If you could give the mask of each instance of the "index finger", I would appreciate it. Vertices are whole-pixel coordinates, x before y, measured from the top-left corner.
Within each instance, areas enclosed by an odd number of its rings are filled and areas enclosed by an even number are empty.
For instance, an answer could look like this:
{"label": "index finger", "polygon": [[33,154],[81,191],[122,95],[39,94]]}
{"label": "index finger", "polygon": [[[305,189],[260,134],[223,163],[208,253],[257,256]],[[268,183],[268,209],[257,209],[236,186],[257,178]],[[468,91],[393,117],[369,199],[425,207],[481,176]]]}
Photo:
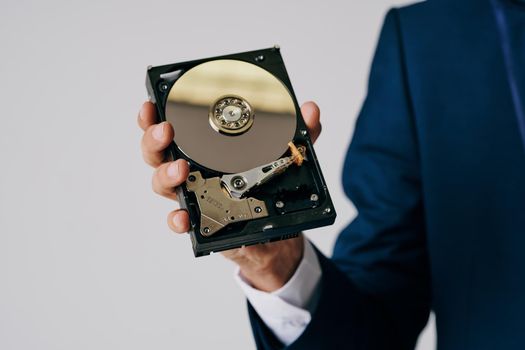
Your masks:
{"label": "index finger", "polygon": [[146,101],[142,106],[139,112],[138,119],[138,124],[144,132],[147,128],[156,123],[156,112],[154,104],[152,102]]}

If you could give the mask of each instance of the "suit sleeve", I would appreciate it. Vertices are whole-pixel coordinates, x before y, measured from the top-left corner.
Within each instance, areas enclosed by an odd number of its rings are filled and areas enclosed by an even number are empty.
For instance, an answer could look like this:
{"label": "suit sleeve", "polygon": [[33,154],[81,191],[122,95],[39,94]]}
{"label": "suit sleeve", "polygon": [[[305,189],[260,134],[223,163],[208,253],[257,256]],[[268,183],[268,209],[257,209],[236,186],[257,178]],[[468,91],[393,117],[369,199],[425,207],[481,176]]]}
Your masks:
{"label": "suit sleeve", "polygon": [[[301,336],[287,348],[292,349],[414,349],[418,335],[427,322],[430,306],[430,279],[425,237],[425,230],[416,124],[411,104],[397,10],[392,10],[386,15],[370,73],[368,94],[356,124],[354,135],[345,160],[343,179],[345,192],[354,204],[359,214],[338,237],[332,258],[328,259],[318,252],[322,270],[321,293],[311,321]],[[277,349],[283,348],[249,305],[249,312],[256,343],[259,349]]]}

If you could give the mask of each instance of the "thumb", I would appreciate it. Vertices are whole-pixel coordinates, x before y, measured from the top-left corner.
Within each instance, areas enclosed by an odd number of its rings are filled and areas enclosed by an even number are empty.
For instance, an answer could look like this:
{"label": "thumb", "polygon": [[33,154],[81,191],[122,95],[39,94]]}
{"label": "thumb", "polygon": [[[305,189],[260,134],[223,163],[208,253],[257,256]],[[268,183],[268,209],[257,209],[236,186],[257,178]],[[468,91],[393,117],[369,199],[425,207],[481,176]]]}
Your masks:
{"label": "thumb", "polygon": [[312,142],[316,141],[320,134],[322,129],[320,122],[320,110],[315,102],[310,101],[304,103],[301,107],[301,112],[308,129]]}

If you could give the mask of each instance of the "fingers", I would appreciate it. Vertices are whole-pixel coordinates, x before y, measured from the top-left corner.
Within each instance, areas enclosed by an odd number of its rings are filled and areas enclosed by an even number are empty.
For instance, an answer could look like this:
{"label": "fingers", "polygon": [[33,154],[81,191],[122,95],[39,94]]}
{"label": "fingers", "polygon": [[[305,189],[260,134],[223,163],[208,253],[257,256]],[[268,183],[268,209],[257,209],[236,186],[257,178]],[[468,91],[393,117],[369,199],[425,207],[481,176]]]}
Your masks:
{"label": "fingers", "polygon": [[319,136],[321,132],[322,128],[320,121],[320,110],[315,102],[310,101],[304,103],[301,107],[301,111],[309,132],[312,142],[315,142]]}
{"label": "fingers", "polygon": [[184,159],[180,159],[173,162],[164,163],[158,167],[154,173],[152,180],[152,186],[154,191],[158,194],[172,199],[176,199],[176,195],[174,192],[174,188],[185,182],[189,173],[189,165]]}
{"label": "fingers", "polygon": [[154,104],[150,102],[145,102],[140,109],[138,119],[138,124],[145,132],[143,136],[141,146],[144,160],[151,166],[156,167],[160,165],[164,158],[164,151],[173,138],[173,129],[169,123],[165,122],[156,125],[156,113]]}
{"label": "fingers", "polygon": [[[164,157],[164,150],[171,142],[174,134],[172,126],[167,121],[156,125],[156,117],[155,106],[150,102],[145,102],[141,108],[138,118],[138,124],[145,132],[143,136],[141,146],[144,160],[150,165],[157,168],[153,176],[152,185],[155,192],[172,199],[177,199],[173,189],[182,184],[188,176],[189,171],[189,167],[186,161],[180,159],[176,161],[162,164]],[[179,209],[171,212],[168,216],[168,225],[175,233],[183,233],[188,231],[190,226],[189,216],[186,210]]]}
{"label": "fingers", "polygon": [[178,209],[171,212],[168,216],[168,225],[173,232],[178,233],[184,233],[188,231],[190,227],[190,223],[189,216],[187,211],[182,209]]}
{"label": "fingers", "polygon": [[167,122],[161,122],[163,123],[150,125],[146,130],[143,136],[141,145],[144,161],[153,167],[157,167],[164,161],[164,151],[173,139],[174,132],[172,126]]}
{"label": "fingers", "polygon": [[141,128],[141,129],[145,131],[148,127],[154,124],[155,124],[156,118],[156,113],[155,108],[153,103],[149,102],[145,102],[142,106],[139,112],[138,119],[138,123]]}

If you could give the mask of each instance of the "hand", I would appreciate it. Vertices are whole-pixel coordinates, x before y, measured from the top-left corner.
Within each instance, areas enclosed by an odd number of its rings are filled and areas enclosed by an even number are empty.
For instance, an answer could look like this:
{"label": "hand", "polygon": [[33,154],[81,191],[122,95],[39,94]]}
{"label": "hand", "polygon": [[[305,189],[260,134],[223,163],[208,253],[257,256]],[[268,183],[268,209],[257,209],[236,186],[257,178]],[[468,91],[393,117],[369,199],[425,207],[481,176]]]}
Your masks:
{"label": "hand", "polygon": [[[304,239],[302,234],[297,238],[275,242],[244,247],[223,252],[222,254],[239,265],[242,276],[257,289],[268,292],[276,290],[283,286],[292,276],[301,260],[303,255]],[[152,184],[154,192],[171,199],[178,200],[173,189],[184,183],[189,173],[189,167],[186,161],[181,159],[171,162],[163,162],[165,149],[173,139],[174,131],[171,125],[166,122],[155,124],[156,119],[155,106],[151,103],[146,101],[141,108],[138,119],[138,124],[144,131],[141,146],[144,160],[156,169],[153,175]],[[301,107],[301,111],[313,142],[317,139],[321,132],[320,111],[317,105],[313,102],[306,102]],[[184,210],[175,210],[168,214],[168,226],[176,233],[188,232],[190,225],[188,213]]]}

